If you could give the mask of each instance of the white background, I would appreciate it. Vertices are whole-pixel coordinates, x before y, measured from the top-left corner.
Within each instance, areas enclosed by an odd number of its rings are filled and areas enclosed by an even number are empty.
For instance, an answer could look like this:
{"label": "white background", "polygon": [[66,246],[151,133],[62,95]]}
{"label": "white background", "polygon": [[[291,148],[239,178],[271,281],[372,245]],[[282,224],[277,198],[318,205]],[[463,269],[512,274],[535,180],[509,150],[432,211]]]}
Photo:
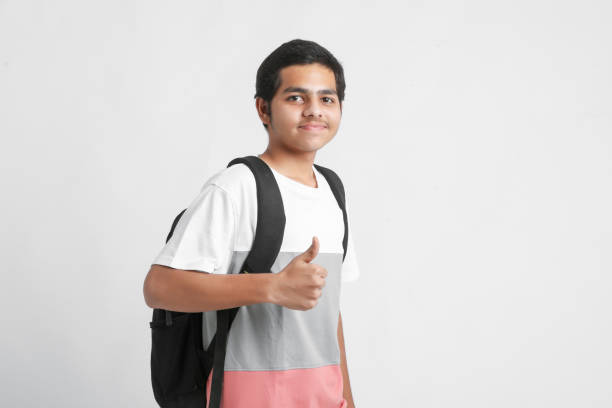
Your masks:
{"label": "white background", "polygon": [[295,38],[314,40],[329,49],[344,64],[347,86],[343,120],[336,138],[319,152],[315,162],[336,169],[346,185],[361,279],[344,287],[341,301],[351,382],[357,407],[610,407],[612,403],[612,253],[612,33],[609,1],[508,1],[308,2],[116,1],[28,1],[0,0],[0,159],[3,269],[0,290],[2,313],[0,405],[8,407],[155,407],[150,381],[150,310],[144,303],[142,284],[151,262],[161,248],[175,215],[190,203],[206,180],[235,157],[264,152],[268,139],[254,109],[255,73],[265,56],[282,43]]}

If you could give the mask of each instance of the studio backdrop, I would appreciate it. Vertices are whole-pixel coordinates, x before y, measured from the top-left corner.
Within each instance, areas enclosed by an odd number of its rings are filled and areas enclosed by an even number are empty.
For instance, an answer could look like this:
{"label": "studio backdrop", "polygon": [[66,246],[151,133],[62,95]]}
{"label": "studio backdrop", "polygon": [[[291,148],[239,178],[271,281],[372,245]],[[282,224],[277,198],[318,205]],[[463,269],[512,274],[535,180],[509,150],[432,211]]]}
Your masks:
{"label": "studio backdrop", "polygon": [[263,58],[282,43],[297,38],[315,41],[329,49],[344,65],[346,96],[340,128],[335,138],[316,155],[315,163],[337,170],[345,184],[360,278],[342,286],[341,305],[350,380],[357,407],[479,408],[612,407],[612,211],[612,33],[609,1],[385,1],[380,2],[206,1],[61,1],[0,0],[0,148],[2,280],[0,286],[2,313],[0,405],[7,407],[155,407],[150,381],[151,311],[144,302],[143,282],[153,260],[163,246],[173,218],[195,198],[205,181],[235,157],[261,154],[268,139],[254,108],[255,74]]}

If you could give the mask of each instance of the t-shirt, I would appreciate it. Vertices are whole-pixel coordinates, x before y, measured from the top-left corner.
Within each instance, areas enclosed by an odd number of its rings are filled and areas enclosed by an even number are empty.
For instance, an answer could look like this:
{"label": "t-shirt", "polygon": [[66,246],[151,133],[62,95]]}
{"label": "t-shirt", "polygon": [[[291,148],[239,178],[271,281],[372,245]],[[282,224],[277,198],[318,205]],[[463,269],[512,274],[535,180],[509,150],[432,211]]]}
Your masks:
{"label": "t-shirt", "polygon": [[[341,283],[356,280],[360,275],[354,248],[350,218],[347,210],[349,233],[346,256],[343,263],[343,246],[344,226],[342,212],[325,178],[313,165],[318,188],[307,186],[286,176],[271,168],[282,197],[286,220],[284,235],[279,253],[271,268],[272,273],[278,273],[295,257],[308,249],[315,234],[319,240],[319,253],[311,262],[323,266],[328,272],[321,296],[314,308],[305,311],[295,310],[270,303],[263,303],[241,306],[229,332],[225,364],[222,408],[307,408],[341,408],[347,405],[343,395],[343,383],[337,334]],[[152,263],[179,269],[203,271],[216,274],[239,273],[253,243],[257,217],[256,183],[253,174],[245,164],[239,163],[219,171],[208,180],[178,222],[172,236]],[[216,311],[203,312],[203,347],[207,348],[216,330]],[[207,395],[210,395],[211,375],[207,383]],[[347,195],[346,207],[350,208]]]}

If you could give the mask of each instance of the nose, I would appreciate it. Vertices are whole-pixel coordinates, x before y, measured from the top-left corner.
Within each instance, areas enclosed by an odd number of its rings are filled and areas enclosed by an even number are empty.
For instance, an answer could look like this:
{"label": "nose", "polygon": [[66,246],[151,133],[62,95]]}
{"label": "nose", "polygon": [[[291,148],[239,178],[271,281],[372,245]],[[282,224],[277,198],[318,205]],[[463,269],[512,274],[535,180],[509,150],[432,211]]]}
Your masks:
{"label": "nose", "polygon": [[303,113],[305,117],[312,116],[317,117],[321,117],[322,115],[322,109],[317,100],[311,100],[305,104],[304,107],[304,113]]}

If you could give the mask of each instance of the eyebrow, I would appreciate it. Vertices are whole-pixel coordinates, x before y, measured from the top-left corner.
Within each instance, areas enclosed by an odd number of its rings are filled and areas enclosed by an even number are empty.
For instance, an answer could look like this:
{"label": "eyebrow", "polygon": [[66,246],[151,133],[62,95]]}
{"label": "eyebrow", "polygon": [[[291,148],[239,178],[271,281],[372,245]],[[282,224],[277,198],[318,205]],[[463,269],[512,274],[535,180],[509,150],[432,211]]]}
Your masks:
{"label": "eyebrow", "polygon": [[[289,93],[293,92],[302,93],[306,94],[310,92],[306,89],[301,87],[286,87],[288,88],[284,89],[282,93]],[[337,95],[336,91],[332,89],[322,89],[317,92],[317,94],[330,95]]]}

